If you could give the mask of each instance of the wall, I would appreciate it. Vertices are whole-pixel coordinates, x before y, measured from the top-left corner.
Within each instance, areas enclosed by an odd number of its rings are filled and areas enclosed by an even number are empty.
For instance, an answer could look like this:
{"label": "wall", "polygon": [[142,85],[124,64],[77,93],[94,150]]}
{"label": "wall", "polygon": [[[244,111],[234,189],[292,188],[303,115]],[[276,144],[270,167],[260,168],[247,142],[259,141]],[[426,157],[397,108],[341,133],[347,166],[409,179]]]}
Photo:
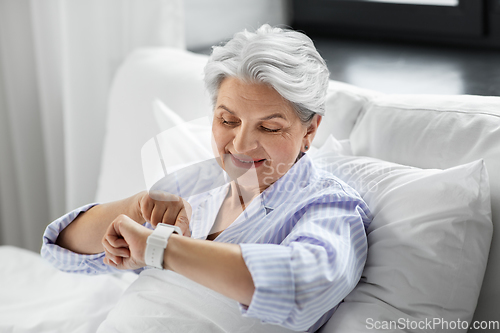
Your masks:
{"label": "wall", "polygon": [[198,50],[207,48],[224,40],[231,38],[233,34],[246,28],[253,30],[266,22],[272,25],[285,24],[289,24],[288,5],[288,0],[184,0],[186,44],[187,48],[191,50]]}

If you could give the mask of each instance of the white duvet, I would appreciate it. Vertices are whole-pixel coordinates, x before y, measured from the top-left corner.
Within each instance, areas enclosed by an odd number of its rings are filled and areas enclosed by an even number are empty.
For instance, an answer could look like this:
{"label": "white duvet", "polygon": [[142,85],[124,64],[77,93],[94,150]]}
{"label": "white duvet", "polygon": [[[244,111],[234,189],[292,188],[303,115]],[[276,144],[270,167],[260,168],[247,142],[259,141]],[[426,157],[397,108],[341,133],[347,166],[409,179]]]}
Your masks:
{"label": "white duvet", "polygon": [[38,254],[17,248],[5,246],[0,246],[0,332],[26,333],[71,332],[85,333],[128,332],[173,332],[177,333],[220,332],[234,333],[245,332],[268,333],[293,332],[282,327],[262,324],[258,319],[242,317],[236,302],[170,271],[146,270],[138,276],[134,274],[89,276],[60,272],[42,260]]}
{"label": "white duvet", "polygon": [[18,248],[6,246],[0,246],[0,332],[27,333],[38,333],[55,332],[68,333],[72,332],[83,333],[95,333],[98,327],[132,281],[136,279],[137,275],[130,273],[119,276],[111,275],[89,276],[66,273],[57,270],[43,260],[39,254]]}

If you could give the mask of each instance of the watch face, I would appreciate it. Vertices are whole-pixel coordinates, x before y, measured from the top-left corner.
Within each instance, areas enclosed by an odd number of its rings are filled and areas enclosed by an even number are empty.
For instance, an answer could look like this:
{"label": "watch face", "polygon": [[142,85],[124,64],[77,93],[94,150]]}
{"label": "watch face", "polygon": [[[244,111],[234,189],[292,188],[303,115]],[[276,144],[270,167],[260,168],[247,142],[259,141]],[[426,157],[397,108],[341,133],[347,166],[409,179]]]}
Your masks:
{"label": "watch face", "polygon": [[159,223],[157,224],[157,228],[160,227],[169,228],[173,229],[173,232],[178,233],[176,234],[182,235],[182,231],[179,227],[163,223]]}

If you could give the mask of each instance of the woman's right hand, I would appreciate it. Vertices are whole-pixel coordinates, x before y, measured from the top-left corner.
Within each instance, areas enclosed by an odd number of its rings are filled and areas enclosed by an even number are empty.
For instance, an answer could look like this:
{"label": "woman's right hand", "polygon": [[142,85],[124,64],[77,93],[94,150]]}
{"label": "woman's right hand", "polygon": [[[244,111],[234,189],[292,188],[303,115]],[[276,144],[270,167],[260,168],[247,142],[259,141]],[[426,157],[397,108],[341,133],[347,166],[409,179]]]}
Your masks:
{"label": "woman's right hand", "polygon": [[136,209],[138,216],[138,222],[149,222],[155,228],[158,223],[163,223],[178,226],[182,231],[184,236],[190,236],[189,224],[192,211],[190,204],[182,198],[173,194],[161,191],[144,191],[137,194],[137,205]]}

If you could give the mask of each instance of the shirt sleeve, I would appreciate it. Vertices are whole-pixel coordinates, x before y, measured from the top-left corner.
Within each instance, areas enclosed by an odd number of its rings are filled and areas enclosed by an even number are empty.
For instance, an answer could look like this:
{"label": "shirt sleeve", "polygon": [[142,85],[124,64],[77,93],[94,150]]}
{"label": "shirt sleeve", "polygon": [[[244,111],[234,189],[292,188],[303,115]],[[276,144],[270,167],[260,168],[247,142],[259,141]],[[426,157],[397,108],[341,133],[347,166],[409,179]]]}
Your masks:
{"label": "shirt sleeve", "polygon": [[[97,204],[93,203],[78,208],[68,213],[57,219],[48,225],[44,233],[41,251],[41,256],[59,270],[72,273],[79,273],[88,275],[92,275],[110,273],[121,273],[125,272],[105,264],[103,260],[105,256],[104,252],[96,254],[86,255],[73,252],[57,245],[56,241],[61,231],[65,228],[81,213],[85,212]],[[138,273],[143,269],[135,271]]]}
{"label": "shirt sleeve", "polygon": [[258,318],[263,322],[277,324],[294,330],[314,332],[330,317],[334,309],[356,285],[360,278],[366,260],[367,246],[365,223],[370,220],[368,208],[363,207],[352,201],[341,201],[324,204],[316,204],[307,209],[290,233],[281,244],[240,244],[244,260],[254,280],[255,291],[249,307],[241,306],[241,310],[244,315]]}

